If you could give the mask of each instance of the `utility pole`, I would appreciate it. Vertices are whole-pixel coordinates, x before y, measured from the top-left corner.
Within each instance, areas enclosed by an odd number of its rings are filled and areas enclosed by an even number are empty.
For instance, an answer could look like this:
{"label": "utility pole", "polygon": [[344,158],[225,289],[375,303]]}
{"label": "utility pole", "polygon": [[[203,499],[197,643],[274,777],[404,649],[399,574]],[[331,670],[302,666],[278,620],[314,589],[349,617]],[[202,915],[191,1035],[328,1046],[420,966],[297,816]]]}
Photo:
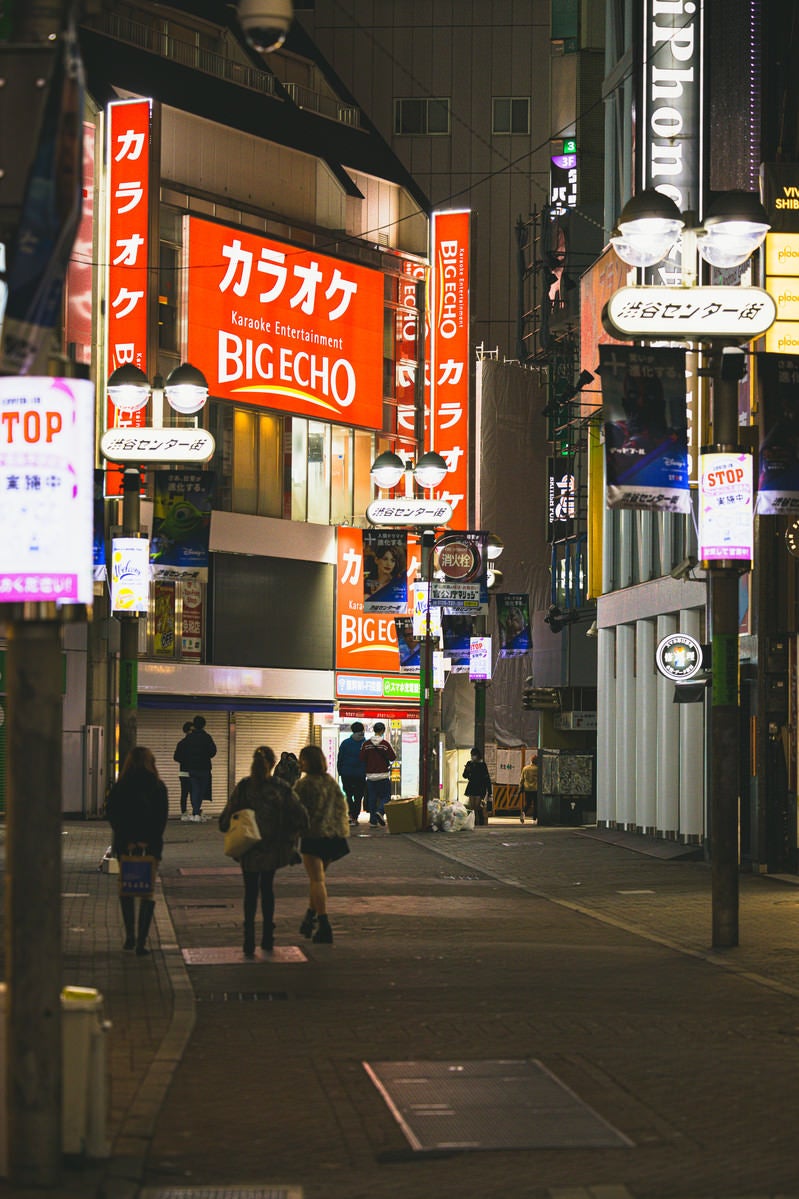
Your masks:
{"label": "utility pole", "polygon": [[[137,745],[138,646],[139,632],[138,615],[134,613],[125,613],[120,616],[119,717],[118,763],[120,769],[128,753]],[[141,477],[139,467],[129,467],[124,470],[123,487],[123,536],[127,538],[138,537],[140,533],[140,497]]]}

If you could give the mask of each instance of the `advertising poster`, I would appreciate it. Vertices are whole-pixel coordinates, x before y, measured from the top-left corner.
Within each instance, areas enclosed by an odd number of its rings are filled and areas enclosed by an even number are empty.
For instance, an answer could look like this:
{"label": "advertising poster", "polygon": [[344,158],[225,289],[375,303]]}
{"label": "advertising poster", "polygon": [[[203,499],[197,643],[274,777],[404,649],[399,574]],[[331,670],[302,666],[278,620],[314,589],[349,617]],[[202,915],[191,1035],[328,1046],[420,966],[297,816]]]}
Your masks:
{"label": "advertising poster", "polygon": [[27,601],[92,604],[93,592],[94,389],[89,380],[8,376],[0,379],[0,493],[2,497],[2,531],[0,535],[0,604]]}
{"label": "advertising poster", "polygon": [[290,413],[376,429],[383,428],[383,276],[379,271],[251,232],[188,216],[185,228],[188,338],[184,357],[203,372],[215,397],[242,401]]}
{"label": "advertising poster", "polygon": [[756,515],[796,515],[799,511],[799,360],[798,356],[761,353],[755,356],[757,365],[760,400],[762,414],[756,509]]}
{"label": "advertising poster", "polygon": [[190,468],[155,472],[151,558],[156,577],[164,577],[178,572],[189,571],[202,578],[206,578],[209,561],[209,544],[212,501],[215,479],[214,473]]}
{"label": "advertising poster", "polygon": [[608,508],[630,508],[685,513],[690,512],[686,405],[685,350],[677,348],[655,348],[616,346],[599,346],[604,416],[607,500]]}
{"label": "advertising poster", "polygon": [[474,627],[474,622],[472,616],[461,614],[443,614],[441,620],[444,656],[450,660],[450,669],[452,673],[469,673],[471,644]]}
{"label": "advertising poster", "polygon": [[707,453],[700,456],[699,519],[699,556],[702,561],[724,560],[751,561],[753,554],[753,484],[752,457],[747,453]]}
{"label": "advertising poster", "polygon": [[93,563],[95,580],[101,581],[106,578],[105,510],[104,495],[104,471],[97,468],[94,472],[93,507]]}
{"label": "advertising poster", "polygon": [[403,615],[408,613],[408,560],[407,533],[402,529],[363,529],[363,610],[368,613],[390,613]]}
{"label": "advertising poster", "polygon": [[492,676],[492,664],[491,660],[492,648],[492,640],[490,636],[472,636],[470,640],[469,681],[490,681]]}
{"label": "advertising poster", "polygon": [[400,670],[404,673],[419,673],[420,667],[421,639],[413,634],[413,621],[411,617],[396,617],[395,625],[399,654]]}
{"label": "advertising poster", "polygon": [[112,542],[111,597],[111,611],[131,614],[136,613],[147,613],[149,609],[150,570],[149,563],[149,541],[145,538],[114,538]]}
{"label": "advertising poster", "polygon": [[203,589],[199,580],[192,578],[185,578],[182,582],[182,620],[181,657],[183,661],[201,662],[203,647]]}
{"label": "advertising poster", "polygon": [[499,656],[503,658],[524,656],[532,651],[532,640],[529,610],[529,596],[521,594],[497,594],[496,599],[496,607],[499,630]]}
{"label": "advertising poster", "polygon": [[176,644],[175,637],[176,613],[175,583],[170,581],[158,580],[153,585],[154,599],[154,653],[157,658],[174,658]]}

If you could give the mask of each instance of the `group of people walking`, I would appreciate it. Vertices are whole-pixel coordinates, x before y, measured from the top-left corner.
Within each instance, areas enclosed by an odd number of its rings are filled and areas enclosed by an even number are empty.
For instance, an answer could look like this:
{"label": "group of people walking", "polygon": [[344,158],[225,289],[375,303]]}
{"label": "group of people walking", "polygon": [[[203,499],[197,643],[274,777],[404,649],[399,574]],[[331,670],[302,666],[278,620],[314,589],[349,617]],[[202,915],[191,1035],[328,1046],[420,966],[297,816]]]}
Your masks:
{"label": "group of people walking", "polygon": [[364,725],[356,720],[351,726],[350,735],[341,742],[337,758],[337,768],[348,804],[350,824],[357,824],[365,799],[371,827],[385,826],[385,804],[391,799],[391,764],[397,758],[391,742],[385,737],[385,724],[380,721],[374,722],[372,738],[366,739]]}

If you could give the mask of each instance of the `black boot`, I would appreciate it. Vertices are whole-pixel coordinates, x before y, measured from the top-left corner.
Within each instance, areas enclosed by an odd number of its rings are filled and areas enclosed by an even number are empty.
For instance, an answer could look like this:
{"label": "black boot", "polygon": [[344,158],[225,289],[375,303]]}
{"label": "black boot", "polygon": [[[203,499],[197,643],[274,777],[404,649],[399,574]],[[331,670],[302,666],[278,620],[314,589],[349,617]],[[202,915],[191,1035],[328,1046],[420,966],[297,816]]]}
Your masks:
{"label": "black boot", "polygon": [[318,920],[318,927],[312,939],[314,943],[320,943],[331,944],[333,941],[333,934],[327,915],[319,915]]}
{"label": "black boot", "polygon": [[136,948],[136,952],[137,956],[144,956],[150,952],[146,947],[146,943],[153,916],[155,904],[153,900],[141,899],[140,902]]}
{"label": "black boot", "polygon": [[131,951],[135,949],[136,945],[135,922],[135,902],[133,897],[129,896],[120,896],[120,906],[122,913],[125,932],[125,941],[122,948],[127,951]]}
{"label": "black boot", "polygon": [[312,936],[316,919],[316,914],[312,908],[308,908],[305,916],[300,926],[299,931],[302,936],[309,938]]}
{"label": "black boot", "polygon": [[246,957],[251,958],[255,956],[255,934],[254,919],[252,920],[245,920],[244,931],[243,952]]}
{"label": "black boot", "polygon": [[264,923],[261,945],[262,950],[266,952],[272,952],[274,945],[274,930],[276,926],[274,922],[268,924]]}

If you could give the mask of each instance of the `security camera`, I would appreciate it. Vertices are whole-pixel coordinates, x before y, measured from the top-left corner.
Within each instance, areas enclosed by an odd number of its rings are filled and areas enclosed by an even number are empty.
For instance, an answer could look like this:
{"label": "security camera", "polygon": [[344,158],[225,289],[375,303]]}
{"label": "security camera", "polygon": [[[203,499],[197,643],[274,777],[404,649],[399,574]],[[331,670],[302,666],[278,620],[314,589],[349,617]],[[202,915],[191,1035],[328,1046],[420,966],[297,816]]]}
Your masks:
{"label": "security camera", "polygon": [[237,16],[246,40],[258,53],[267,53],[278,49],[286,39],[293,17],[293,7],[292,0],[237,0]]}
{"label": "security camera", "polygon": [[672,579],[685,581],[692,577],[692,571],[697,565],[697,558],[692,555],[689,555],[670,570],[669,573]]}

